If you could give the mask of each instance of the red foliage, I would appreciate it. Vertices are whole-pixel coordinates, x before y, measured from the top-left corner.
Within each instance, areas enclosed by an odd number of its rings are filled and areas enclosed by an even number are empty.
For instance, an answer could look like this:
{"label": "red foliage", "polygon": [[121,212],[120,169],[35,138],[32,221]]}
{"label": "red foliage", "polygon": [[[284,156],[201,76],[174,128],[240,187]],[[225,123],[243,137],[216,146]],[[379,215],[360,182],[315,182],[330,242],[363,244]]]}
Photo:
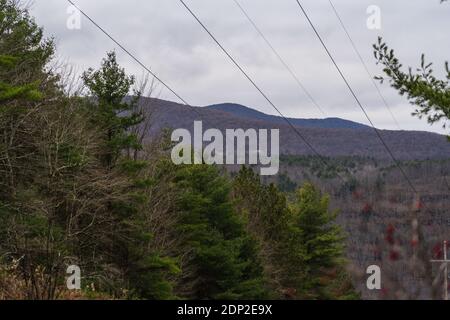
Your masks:
{"label": "red foliage", "polygon": [[395,231],[395,227],[391,224],[387,227],[387,231],[385,231],[389,234],[393,234]]}
{"label": "red foliage", "polygon": [[388,235],[390,234],[386,235],[385,239],[387,243],[388,242],[390,245],[394,245],[395,241],[394,237],[392,236],[394,235]]}
{"label": "red foliage", "polygon": [[416,239],[412,239],[410,243],[413,248],[416,248],[418,245],[419,241]]}
{"label": "red foliage", "polygon": [[442,245],[441,243],[436,243],[432,250],[433,258],[436,259],[441,259],[443,258],[443,254]]}
{"label": "red foliage", "polygon": [[419,200],[416,205],[416,210],[421,210],[425,207],[424,206],[423,202]]}
{"label": "red foliage", "polygon": [[364,214],[368,214],[372,212],[373,208],[372,207],[369,203],[366,203],[363,208],[362,211]]}
{"label": "red foliage", "polygon": [[391,224],[387,227],[385,241],[391,245],[394,245],[395,241],[394,235],[395,231],[395,227]]}
{"label": "red foliage", "polygon": [[361,199],[362,197],[362,193],[358,191],[353,191],[352,193],[352,197],[355,199]]}
{"label": "red foliage", "polygon": [[396,261],[400,259],[400,255],[398,251],[392,250],[391,250],[389,255],[389,259],[392,261]]}

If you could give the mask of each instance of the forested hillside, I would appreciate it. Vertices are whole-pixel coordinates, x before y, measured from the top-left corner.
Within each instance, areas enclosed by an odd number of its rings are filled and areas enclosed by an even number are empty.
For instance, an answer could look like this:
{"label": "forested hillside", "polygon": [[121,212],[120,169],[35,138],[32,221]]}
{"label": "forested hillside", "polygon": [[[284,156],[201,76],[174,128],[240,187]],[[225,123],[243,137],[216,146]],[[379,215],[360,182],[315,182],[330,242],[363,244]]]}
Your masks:
{"label": "forested hillside", "polygon": [[[222,109],[217,110],[206,107],[196,107],[192,108],[173,102],[152,98],[142,99],[141,104],[152,112],[154,125],[148,136],[165,128],[185,128],[193,132],[193,120],[202,120],[204,130],[215,127],[223,132],[228,128],[257,129],[268,129],[275,128],[280,130],[280,152],[285,155],[314,155],[310,148],[300,139],[290,125],[276,117],[270,116],[261,119],[257,117],[252,119],[245,115],[240,115],[234,112],[227,112]],[[327,157],[341,157],[350,156],[375,158],[379,160],[392,161],[388,153],[372,128],[368,129],[360,126],[353,127],[344,120],[340,120],[338,125],[332,126],[325,120],[318,121],[299,119],[290,119],[291,123],[306,123],[306,125],[295,127],[320,154]],[[406,160],[450,159],[450,149],[446,136],[424,131],[409,131],[379,130],[381,134],[397,159]]]}
{"label": "forested hillside", "polygon": [[[450,231],[450,216],[448,211],[450,200],[450,160],[407,161],[399,163],[418,191],[418,195],[414,194],[406,183],[397,166],[371,158],[347,157],[327,159],[329,166],[320,165],[313,157],[297,156],[285,156],[281,158],[280,174],[275,178],[268,179],[267,183],[274,182],[283,190],[291,195],[304,181],[310,181],[329,194],[331,208],[338,208],[341,213],[336,219],[347,235],[346,244],[346,256],[352,263],[352,274],[359,280],[354,281],[363,298],[380,299],[439,299],[442,294],[441,287],[434,277],[438,272],[437,266],[432,266],[429,260],[443,258],[442,239],[447,239]],[[364,281],[366,267],[374,264],[383,267],[384,283],[382,292],[367,290]],[[345,186],[339,178],[338,174],[347,178]]]}

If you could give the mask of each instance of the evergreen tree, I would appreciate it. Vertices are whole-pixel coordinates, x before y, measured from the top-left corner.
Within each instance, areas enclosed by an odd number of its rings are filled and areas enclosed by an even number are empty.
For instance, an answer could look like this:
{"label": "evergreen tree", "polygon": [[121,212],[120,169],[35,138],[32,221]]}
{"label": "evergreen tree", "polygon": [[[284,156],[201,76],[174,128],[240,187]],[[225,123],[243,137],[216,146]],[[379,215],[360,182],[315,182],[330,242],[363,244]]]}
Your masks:
{"label": "evergreen tree", "polygon": [[298,265],[292,268],[292,253],[287,245],[288,241],[291,236],[289,226],[290,225],[291,213],[285,195],[276,188],[273,184],[267,185],[262,184],[259,176],[250,168],[243,166],[233,181],[233,195],[238,211],[248,223],[246,224],[247,232],[257,240],[260,248],[259,256],[263,263],[264,273],[270,284],[272,290],[275,296],[284,296],[286,291],[295,291],[292,279],[300,275],[303,269]]}
{"label": "evergreen tree", "polygon": [[[57,289],[64,276],[68,260],[86,267],[80,253],[84,250],[87,258],[95,249],[100,233],[89,233],[103,221],[104,213],[101,209],[104,202],[104,194],[112,193],[110,185],[103,183],[101,169],[94,157],[95,131],[90,128],[84,114],[64,95],[58,84],[59,76],[50,71],[48,65],[55,51],[53,41],[43,37],[43,31],[22,7],[20,1],[0,0],[0,202],[0,256],[8,263],[18,260],[16,270],[25,284],[25,295],[30,299],[53,299],[58,294]],[[97,265],[103,261],[98,258]],[[118,191],[120,184],[115,184]]]}
{"label": "evergreen tree", "polygon": [[29,101],[35,101],[42,97],[42,93],[46,88],[48,89],[53,87],[57,78],[45,71],[45,67],[53,56],[54,52],[54,45],[52,39],[44,39],[42,28],[38,27],[26,10],[22,9],[17,1],[4,0],[0,0],[0,101],[3,111],[6,111],[6,103],[14,99],[22,98]]}
{"label": "evergreen tree", "polygon": [[128,149],[140,149],[142,148],[135,133],[130,133],[130,128],[137,126],[144,120],[142,114],[134,111],[142,93],[135,91],[133,97],[127,98],[135,82],[134,77],[126,75],[125,70],[119,66],[115,52],[109,52],[103,61],[99,70],[90,69],[84,73],[82,77],[84,82],[88,89],[90,94],[95,101],[94,108],[95,123],[100,126],[100,130],[104,131],[105,147],[103,156],[103,160],[106,166],[110,168],[114,167],[121,154]]}
{"label": "evergreen tree", "polygon": [[289,244],[292,254],[293,262],[296,261],[303,269],[304,274],[301,282],[296,285],[303,289],[303,293],[306,297],[315,298],[330,298],[329,294],[326,290],[327,280],[330,270],[342,272],[343,243],[344,238],[340,228],[335,222],[336,212],[329,212],[329,200],[328,196],[323,196],[312,184],[306,183],[303,187],[298,190],[296,201],[293,208],[293,216],[291,230],[292,237]]}
{"label": "evergreen tree", "polygon": [[274,241],[284,241],[286,228],[288,224],[290,213],[285,195],[277,189],[274,184],[265,185],[261,183],[260,178],[252,169],[243,166],[234,180],[233,191],[237,206],[241,212],[249,222],[248,226],[255,234]]}
{"label": "evergreen tree", "polygon": [[[29,101],[34,101],[39,100],[42,96],[38,88],[38,82],[17,85],[13,85],[3,81],[0,81],[0,103],[4,103],[8,102],[18,98],[22,98]],[[8,73],[14,70],[17,66],[18,59],[12,56],[8,55],[0,55],[0,79],[6,79],[9,77]]]}
{"label": "evergreen tree", "polygon": [[152,228],[146,223],[147,219],[145,205],[149,200],[146,191],[152,180],[141,177],[147,165],[146,161],[130,158],[131,150],[138,151],[142,149],[137,137],[130,129],[139,125],[144,119],[141,113],[135,111],[141,96],[140,92],[135,91],[132,97],[128,96],[131,91],[135,81],[133,76],[128,76],[123,68],[119,66],[115,52],[109,52],[103,61],[99,70],[90,69],[83,74],[83,79],[94,101],[91,106],[92,117],[95,125],[99,128],[103,138],[102,155],[101,159],[105,167],[113,171],[118,171],[128,177],[130,184],[127,200],[112,201],[107,207],[114,215],[109,248],[105,248],[111,251],[112,261],[119,266],[123,277],[123,287],[140,297],[156,299],[165,299],[173,297],[172,286],[168,278],[171,274],[179,272],[176,262],[170,258],[161,256],[159,252],[152,250],[151,245],[153,235],[148,231]]}
{"label": "evergreen tree", "polygon": [[189,298],[198,299],[241,299],[264,298],[267,294],[262,277],[262,269],[256,254],[257,246],[253,239],[246,234],[243,222],[234,211],[230,198],[230,185],[226,179],[220,176],[216,168],[208,165],[185,166],[177,173],[176,184],[181,193],[178,203],[178,207],[181,215],[177,232],[183,239],[185,243],[184,251],[192,253],[183,266],[184,277],[179,285],[179,290],[186,293]]}

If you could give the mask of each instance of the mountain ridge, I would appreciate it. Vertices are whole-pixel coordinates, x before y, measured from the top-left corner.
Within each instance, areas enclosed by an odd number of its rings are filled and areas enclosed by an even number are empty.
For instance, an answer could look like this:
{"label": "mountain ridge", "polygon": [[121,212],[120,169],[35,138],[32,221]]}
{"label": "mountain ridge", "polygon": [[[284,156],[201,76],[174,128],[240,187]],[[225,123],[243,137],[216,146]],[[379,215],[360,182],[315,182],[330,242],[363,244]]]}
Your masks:
{"label": "mountain ridge", "polygon": [[[366,125],[352,121],[336,117],[331,117],[322,119],[316,118],[294,118],[286,117],[293,125],[302,127],[317,128],[339,128],[360,129],[369,130],[373,128]],[[286,120],[280,116],[272,115],[264,113],[243,105],[235,103],[223,103],[219,104],[216,104],[205,106],[205,108],[227,112],[236,116],[279,123],[285,123]]]}
{"label": "mountain ridge", "polygon": [[[373,129],[365,130],[350,128],[336,128],[304,127],[295,125],[296,131],[285,122],[263,120],[240,116],[221,110],[205,107],[191,107],[174,102],[153,98],[142,98],[140,103],[145,104],[145,108],[149,109],[152,115],[152,127],[149,133],[149,138],[167,127],[172,129],[183,128],[193,132],[193,122],[200,119],[203,123],[203,129],[216,128],[223,132],[227,129],[280,129],[280,153],[284,155],[310,155],[314,154],[301,138],[297,135],[297,131],[312,145],[318,153],[325,157],[357,156],[366,157],[373,157],[380,160],[393,161]],[[407,161],[412,160],[445,159],[450,159],[450,145],[446,136],[435,133],[423,131],[397,131],[380,129],[379,132],[393,153],[397,160]]]}

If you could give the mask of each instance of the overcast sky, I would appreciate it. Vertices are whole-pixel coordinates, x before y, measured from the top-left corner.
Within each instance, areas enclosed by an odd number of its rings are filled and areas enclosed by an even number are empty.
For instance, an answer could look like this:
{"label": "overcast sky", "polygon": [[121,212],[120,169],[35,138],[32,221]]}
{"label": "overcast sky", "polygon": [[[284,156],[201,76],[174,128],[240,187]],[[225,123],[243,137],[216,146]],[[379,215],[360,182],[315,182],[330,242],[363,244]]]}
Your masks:
{"label": "overcast sky", "polygon": [[[240,103],[270,114],[276,113],[230,62],[188,13],[178,0],[73,0],[79,6],[172,87],[191,104],[199,106],[225,102]],[[381,74],[375,63],[371,46],[380,34],[394,48],[404,65],[418,66],[422,51],[433,63],[438,75],[443,75],[445,61],[450,58],[450,4],[439,4],[440,0],[334,0],[335,5],[369,68],[372,74]],[[328,117],[339,117],[365,123],[367,122],[328,58],[294,0],[239,0],[242,5],[317,101]],[[185,0],[236,59],[250,74],[286,116],[302,118],[316,118],[323,117],[303,92],[239,10],[233,0]],[[98,66],[107,51],[116,49],[120,63],[131,73],[141,77],[143,70],[83,17],[80,30],[67,29],[68,3],[63,0],[35,0],[31,11],[39,25],[43,26],[47,35],[56,37],[59,57],[75,66],[79,71]],[[302,0],[304,5],[374,122],[378,128],[398,129],[377,93],[354,52],[327,0]],[[446,133],[439,125],[429,126],[426,121],[411,117],[413,107],[386,84],[380,88],[403,130],[425,130]],[[367,7],[375,5],[381,9],[381,30],[370,30],[367,26]],[[167,90],[161,90],[160,98],[177,101]]]}

